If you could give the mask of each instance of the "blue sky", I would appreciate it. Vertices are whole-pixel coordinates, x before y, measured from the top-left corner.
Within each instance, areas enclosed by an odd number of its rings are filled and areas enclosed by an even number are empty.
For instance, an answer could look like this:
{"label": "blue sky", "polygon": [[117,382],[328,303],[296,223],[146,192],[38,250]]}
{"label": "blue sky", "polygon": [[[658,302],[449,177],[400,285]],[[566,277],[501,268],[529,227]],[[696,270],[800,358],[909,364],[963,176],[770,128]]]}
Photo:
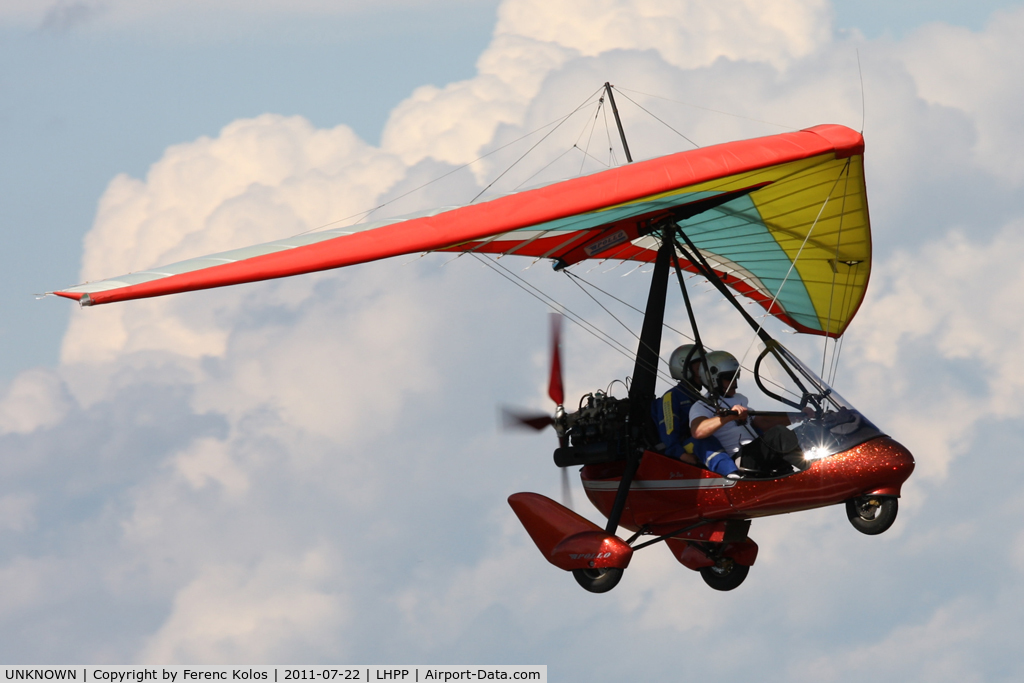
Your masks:
{"label": "blue sky", "polygon": [[[1022,7],[1012,3],[779,1],[744,11],[742,3],[688,4],[686,21],[653,2],[618,0],[596,7],[581,0],[363,4],[229,4],[17,1],[0,9],[0,221],[6,298],[0,336],[0,662],[214,662],[547,663],[553,680],[714,675],[718,680],[855,681],[882,668],[903,680],[1019,680],[1024,664],[1011,637],[1021,628],[1020,460],[1014,457],[1024,395],[1019,259],[1024,253],[1019,144]],[[558,493],[549,436],[502,436],[495,431],[495,404],[543,405],[545,308],[466,259],[398,260],[312,277],[88,310],[30,295],[97,277],[298,232],[393,197],[569,110],[604,81],[667,98],[641,100],[701,144],[778,131],[751,118],[797,127],[824,122],[862,124],[857,52],[864,72],[866,159],[876,253],[870,293],[846,340],[838,389],[912,450],[919,460],[894,529],[877,539],[858,535],[835,508],[754,522],[761,555],[742,589],[719,595],[657,547],[636,557],[620,587],[605,596],[591,596],[540,558],[504,501],[515,490]],[[597,389],[630,371],[613,352],[569,330],[568,393]],[[686,146],[634,110],[627,123],[635,156],[652,156]],[[428,207],[473,196],[501,161],[408,200]],[[702,297],[714,346],[741,349],[749,340],[715,301]],[[643,300],[643,275],[598,274],[622,296]],[[560,280],[543,267],[527,271],[532,280],[571,301]],[[616,656],[595,662],[595,643],[614,643]],[[745,116],[723,117],[679,101]]]}

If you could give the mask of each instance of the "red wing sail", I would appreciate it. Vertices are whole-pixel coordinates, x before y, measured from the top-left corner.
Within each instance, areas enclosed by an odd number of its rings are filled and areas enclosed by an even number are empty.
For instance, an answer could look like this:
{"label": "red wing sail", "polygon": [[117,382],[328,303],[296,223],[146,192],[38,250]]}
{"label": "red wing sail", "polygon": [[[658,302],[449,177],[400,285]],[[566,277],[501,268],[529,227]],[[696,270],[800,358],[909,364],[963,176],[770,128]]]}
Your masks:
{"label": "red wing sail", "polygon": [[[658,242],[646,233],[652,225],[690,205],[710,202],[716,207],[679,224],[731,287],[760,303],[800,331],[835,336],[842,333],[862,300],[870,267],[870,235],[862,168],[863,136],[840,125],[823,125],[802,131],[718,145],[641,162],[464,207],[442,209],[412,217],[314,233],[194,259],[53,292],[92,305],[271,279],[330,269],[406,254],[435,251],[468,251],[550,258],[563,268],[588,258],[652,261]],[[737,198],[721,203],[722,194],[735,193]]]}

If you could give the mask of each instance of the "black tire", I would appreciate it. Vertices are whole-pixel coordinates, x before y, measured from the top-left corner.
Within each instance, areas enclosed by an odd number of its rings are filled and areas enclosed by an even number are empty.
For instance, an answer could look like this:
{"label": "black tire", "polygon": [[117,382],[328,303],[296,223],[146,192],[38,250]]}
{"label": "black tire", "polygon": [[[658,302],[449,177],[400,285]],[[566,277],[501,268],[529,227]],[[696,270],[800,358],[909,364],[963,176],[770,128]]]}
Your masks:
{"label": "black tire", "polygon": [[898,510],[898,500],[892,497],[864,496],[846,501],[847,515],[854,528],[867,535],[875,535],[883,533],[891,527],[896,518]]}
{"label": "black tire", "polygon": [[700,574],[707,585],[716,590],[723,591],[733,590],[743,583],[749,572],[749,566],[739,564],[729,558],[723,558],[715,566],[700,568]]}
{"label": "black tire", "polygon": [[611,590],[617,585],[621,578],[624,570],[621,568],[597,568],[593,569],[576,569],[572,570],[573,575],[577,582],[585,589],[590,592],[597,593],[603,593]]}

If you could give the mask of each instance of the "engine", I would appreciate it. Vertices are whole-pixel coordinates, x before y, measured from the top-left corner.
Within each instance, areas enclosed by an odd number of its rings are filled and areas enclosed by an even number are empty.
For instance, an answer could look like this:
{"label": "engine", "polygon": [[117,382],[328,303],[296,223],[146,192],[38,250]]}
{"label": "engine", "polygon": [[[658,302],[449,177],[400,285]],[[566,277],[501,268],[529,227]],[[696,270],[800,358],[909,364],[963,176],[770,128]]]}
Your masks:
{"label": "engine", "polygon": [[579,410],[572,413],[563,412],[555,416],[555,429],[566,446],[555,451],[555,462],[560,466],[606,462],[624,458],[628,450],[629,438],[629,399],[618,399],[598,390],[581,398]]}

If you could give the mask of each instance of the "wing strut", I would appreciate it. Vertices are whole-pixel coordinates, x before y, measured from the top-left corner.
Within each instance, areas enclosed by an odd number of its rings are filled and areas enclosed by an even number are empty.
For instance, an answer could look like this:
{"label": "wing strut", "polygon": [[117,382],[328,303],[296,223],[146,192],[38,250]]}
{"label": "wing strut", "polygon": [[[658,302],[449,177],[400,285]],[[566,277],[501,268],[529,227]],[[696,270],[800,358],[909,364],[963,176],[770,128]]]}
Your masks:
{"label": "wing strut", "polygon": [[629,394],[630,410],[629,421],[633,445],[627,455],[626,464],[606,526],[606,533],[615,535],[632,481],[638,468],[643,453],[647,426],[650,420],[650,406],[655,397],[655,393],[671,254],[674,250],[674,242],[671,238],[674,223],[669,222],[662,231],[662,244],[658,251],[642,328]]}
{"label": "wing strut", "polygon": [[[710,373],[706,358],[706,350],[701,339],[695,315],[692,308],[676,249],[673,249],[672,258],[674,267],[694,337],[695,347],[685,359],[684,367],[690,367],[695,352],[704,372],[710,377]],[[691,386],[689,382],[684,380],[689,390],[697,400],[703,400],[698,387]],[[709,388],[713,393],[716,389]],[[678,247],[674,242],[673,246]],[[717,407],[717,399],[715,403]]]}

